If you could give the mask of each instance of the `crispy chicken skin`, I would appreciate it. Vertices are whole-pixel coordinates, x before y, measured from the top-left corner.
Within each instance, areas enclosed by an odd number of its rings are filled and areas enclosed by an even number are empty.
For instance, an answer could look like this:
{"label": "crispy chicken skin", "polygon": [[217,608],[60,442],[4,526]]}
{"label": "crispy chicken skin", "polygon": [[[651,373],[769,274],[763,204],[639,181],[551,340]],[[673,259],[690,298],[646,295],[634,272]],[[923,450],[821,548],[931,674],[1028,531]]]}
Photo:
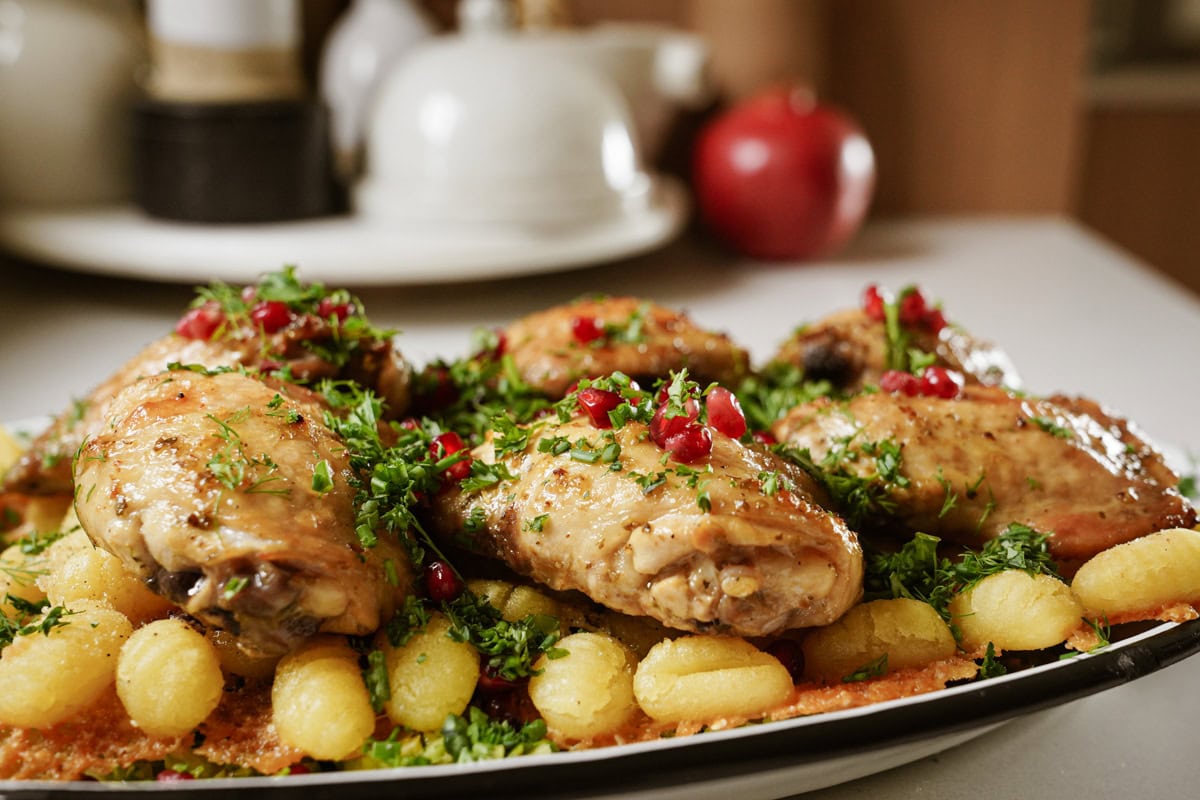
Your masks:
{"label": "crispy chicken skin", "polygon": [[[110,421],[102,432],[86,441],[76,462],[76,508],[82,527],[96,544],[111,552],[150,587],[202,621],[233,632],[247,652],[279,654],[316,631],[363,635],[378,629],[410,584],[407,558],[399,547],[384,541],[365,551],[356,537],[351,468],[345,447],[324,424],[318,396],[299,387],[237,373],[208,374],[179,370],[142,379],[118,393],[109,405]],[[400,585],[388,583],[389,560]],[[322,486],[314,475],[329,476],[332,485]]]}
{"label": "crispy chicken skin", "polygon": [[[711,456],[686,468],[662,460],[663,451],[646,439],[646,426],[632,421],[610,434],[579,418],[567,423],[535,427],[524,450],[501,459],[516,479],[471,494],[455,488],[436,496],[433,511],[434,527],[447,537],[470,539],[469,546],[556,590],[577,589],[604,606],[629,614],[648,616],[676,629],[756,636],[833,622],[857,600],[862,592],[863,557],[856,537],[837,516],[822,508],[823,494],[807,474],[766,451],[715,433]],[[619,470],[610,463],[583,463],[569,456],[539,451],[538,442],[558,436],[606,447],[609,434],[620,447]],[[776,472],[793,486],[767,495],[760,474]],[[493,464],[497,456],[490,440],[473,451],[474,457]],[[665,473],[665,483],[646,492],[637,477]],[[698,504],[700,491],[706,491],[712,508],[707,514]],[[693,483],[689,469],[700,471]]]}
{"label": "crispy chicken skin", "polygon": [[1176,489],[1178,478],[1129,423],[1110,414],[1091,401],[1064,398],[1034,399],[1018,397],[994,387],[969,386],[958,400],[871,393],[841,403],[823,400],[797,407],[774,426],[779,440],[809,451],[818,465],[832,452],[845,451],[858,457],[837,459],[850,473],[867,479],[878,469],[875,460],[863,455],[863,446],[890,440],[901,447],[900,473],[908,485],[891,484],[887,497],[895,509],[881,515],[903,530],[922,531],[974,546],[998,535],[1012,522],[1026,524],[1048,535],[1052,554],[1069,566],[1109,547],[1164,528],[1194,525],[1197,514]]}
{"label": "crispy chicken skin", "polygon": [[211,339],[191,339],[174,332],[151,343],[66,412],[60,415],[33,443],[5,478],[4,489],[19,493],[50,494],[71,493],[71,460],[83,440],[98,432],[109,415],[109,404],[116,393],[141,377],[160,373],[172,363],[201,365],[211,368],[234,366],[265,370],[286,369],[295,381],[305,383],[327,378],[351,378],[373,388],[386,399],[393,414],[402,414],[409,404],[411,368],[388,340],[362,339],[345,365],[328,360],[313,350],[340,336],[330,322],[314,315],[305,315],[278,332],[267,334],[250,324],[222,330]]}
{"label": "crispy chicken skin", "polygon": [[[877,385],[887,363],[887,333],[883,322],[873,320],[861,309],[851,309],[832,314],[813,324],[802,327],[782,345],[774,360],[799,366],[811,380],[827,379],[838,388],[853,392],[869,385]],[[1021,382],[1015,368],[1005,353],[996,346],[975,338],[962,329],[948,324],[937,333],[914,327],[908,331],[911,346],[936,356],[938,365],[961,372],[968,382],[1019,389]]]}
{"label": "crispy chicken skin", "polygon": [[[605,375],[618,371],[639,379],[655,379],[666,376],[669,371],[686,368],[698,383],[714,381],[733,386],[748,371],[749,359],[746,351],[732,343],[726,335],[707,331],[697,326],[687,315],[631,296],[580,300],[531,314],[511,324],[505,331],[506,347],[524,380],[554,398],[562,397],[578,378]],[[585,330],[576,334],[577,320]],[[597,336],[590,341],[579,341],[591,335]],[[586,332],[594,325],[594,333]]]}

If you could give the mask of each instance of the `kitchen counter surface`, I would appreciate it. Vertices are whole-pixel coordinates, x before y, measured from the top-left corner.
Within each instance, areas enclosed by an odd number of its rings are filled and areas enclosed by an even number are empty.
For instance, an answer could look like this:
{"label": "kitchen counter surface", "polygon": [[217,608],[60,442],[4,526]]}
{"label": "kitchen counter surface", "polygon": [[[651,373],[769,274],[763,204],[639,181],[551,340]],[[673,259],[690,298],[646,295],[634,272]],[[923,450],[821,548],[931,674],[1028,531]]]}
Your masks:
{"label": "kitchen counter surface", "polygon": [[[1068,221],[1043,218],[985,218],[876,223],[835,259],[802,266],[747,262],[690,239],[640,258],[552,275],[464,285],[358,289],[374,322],[402,329],[398,344],[414,361],[465,353],[474,326],[498,326],[523,313],[587,293],[636,294],[688,309],[699,324],[728,332],[762,362],[798,323],[855,303],[868,282],[894,288],[913,283],[944,303],[947,317],[1006,347],[1030,391],[1088,394],[1136,420],[1150,437],[1182,454],[1200,451],[1200,370],[1200,300]],[[1014,721],[956,749],[884,773],[806,795],[817,800],[870,797],[972,798],[1093,797],[1181,798],[1196,794],[1190,758],[1200,706],[1200,658],[1194,658],[1117,689]],[[187,286],[135,282],[62,272],[0,256],[0,418],[13,421],[57,412],[98,382],[145,343],[169,330],[192,295]],[[785,797],[788,786],[771,789]]]}

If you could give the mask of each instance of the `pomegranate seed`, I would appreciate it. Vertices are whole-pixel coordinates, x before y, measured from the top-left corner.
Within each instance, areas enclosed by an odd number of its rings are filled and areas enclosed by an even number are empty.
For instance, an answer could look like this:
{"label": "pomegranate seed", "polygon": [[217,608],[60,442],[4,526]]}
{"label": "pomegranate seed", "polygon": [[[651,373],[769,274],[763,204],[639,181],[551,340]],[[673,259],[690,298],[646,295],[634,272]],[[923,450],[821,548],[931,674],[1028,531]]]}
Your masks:
{"label": "pomegranate seed", "polygon": [[716,430],[733,439],[740,439],[747,429],[746,419],[737,397],[727,389],[718,386],[713,388],[706,398],[706,405],[709,424]]}
{"label": "pomegranate seed", "polygon": [[697,423],[689,423],[688,427],[683,431],[668,437],[662,448],[671,454],[676,461],[685,464],[692,463],[710,454],[713,446],[713,440],[708,428]]}
{"label": "pomegranate seed", "polygon": [[[429,449],[436,459],[440,460],[445,457],[467,448],[464,442],[457,432],[448,431],[434,438]],[[454,481],[461,481],[470,475],[471,467],[471,458],[469,457],[464,460],[455,463],[446,470],[446,474]]]}
{"label": "pomegranate seed", "polygon": [[311,771],[304,763],[300,762],[299,763],[293,764],[286,768],[286,773],[289,775],[297,775],[310,774]]}
{"label": "pomegranate seed", "polygon": [[518,687],[521,683],[502,677],[492,666],[487,666],[481,672],[477,684],[478,691],[487,694],[497,694],[510,691]]}
{"label": "pomegranate seed", "polygon": [[777,439],[771,432],[764,430],[756,431],[752,434],[753,441],[763,445],[770,446],[778,443]]}
{"label": "pomegranate seed", "polygon": [[898,314],[900,323],[911,326],[921,324],[924,320],[926,313],[926,301],[919,290],[913,289],[901,298]]}
{"label": "pomegranate seed", "polygon": [[326,297],[321,299],[318,304],[317,313],[322,319],[327,319],[334,318],[337,322],[341,322],[355,314],[357,310],[355,304],[348,302],[337,303],[330,297]]}
{"label": "pomegranate seed", "polygon": [[590,419],[594,427],[602,429],[610,429],[612,425],[608,413],[617,407],[622,402],[622,398],[617,392],[593,388],[587,388],[578,392],[578,404]]}
{"label": "pomegranate seed", "polygon": [[958,397],[961,391],[964,381],[961,375],[955,371],[935,366],[924,368],[919,381],[921,395],[950,399]]}
{"label": "pomegranate seed", "polygon": [[192,774],[169,769],[164,769],[155,776],[155,780],[159,782],[172,782],[194,780],[195,778]]}
{"label": "pomegranate seed", "polygon": [[765,649],[768,654],[779,660],[791,676],[794,683],[798,683],[803,680],[804,658],[802,650],[795,641],[788,639],[779,639],[769,644]]}
{"label": "pomegranate seed", "polygon": [[884,304],[884,299],[877,286],[871,283],[864,291],[862,306],[863,310],[869,318],[875,321],[883,321],[885,318]]}
{"label": "pomegranate seed", "polygon": [[267,334],[278,332],[291,323],[295,316],[287,304],[281,301],[263,301],[256,305],[250,312],[251,320]]}
{"label": "pomegranate seed", "polygon": [[574,317],[571,322],[572,334],[576,342],[585,345],[604,337],[605,333],[603,327],[599,325],[594,317]]}
{"label": "pomegranate seed", "polygon": [[427,596],[432,600],[439,602],[452,600],[459,596],[463,590],[463,582],[450,566],[445,561],[435,560],[425,565],[423,572]]}
{"label": "pomegranate seed", "polygon": [[682,415],[671,417],[666,416],[667,402],[662,402],[653,417],[649,427],[650,437],[656,444],[665,449],[665,444],[668,438],[681,433],[696,423],[699,415],[699,406],[695,400],[689,399],[685,405],[686,416]]}
{"label": "pomegranate seed", "polygon": [[210,340],[225,321],[224,313],[215,304],[207,303],[185,313],[175,327],[175,332],[184,338],[196,340]]}
{"label": "pomegranate seed", "polygon": [[243,286],[240,296],[243,303],[249,305],[255,302],[257,298],[257,287],[252,285]]}
{"label": "pomegranate seed", "polygon": [[893,394],[902,394],[912,397],[921,393],[921,383],[913,374],[896,370],[887,370],[881,375],[879,384],[882,391]]}
{"label": "pomegranate seed", "polygon": [[947,322],[943,313],[940,309],[936,308],[928,309],[923,320],[923,326],[929,331],[936,334],[946,327]]}
{"label": "pomegranate seed", "polygon": [[398,423],[401,428],[406,430],[413,431],[419,430],[421,426],[418,420],[413,417],[407,417]]}

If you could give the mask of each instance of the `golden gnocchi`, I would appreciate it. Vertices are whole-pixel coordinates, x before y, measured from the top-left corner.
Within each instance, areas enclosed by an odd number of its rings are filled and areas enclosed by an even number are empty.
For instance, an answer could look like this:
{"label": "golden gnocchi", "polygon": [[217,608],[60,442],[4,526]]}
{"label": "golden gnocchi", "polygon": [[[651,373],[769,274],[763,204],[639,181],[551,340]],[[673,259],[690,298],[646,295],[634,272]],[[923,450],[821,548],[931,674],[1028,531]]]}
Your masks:
{"label": "golden gnocchi", "polygon": [[1090,617],[1097,618],[1139,613],[1153,613],[1165,605],[1200,600],[1200,530],[1178,528],[1158,532],[1111,548],[1096,555],[1080,567],[1070,587]]}
{"label": "golden gnocchi", "polygon": [[961,647],[968,652],[981,652],[990,641],[998,650],[1038,650],[1061,644],[1081,625],[1083,608],[1066,584],[1056,578],[1043,574],[1031,575],[1021,570],[1006,570],[986,577],[954,598],[950,605],[952,620],[961,632]]}
{"label": "golden gnocchi", "polygon": [[634,676],[634,694],[638,704],[654,720],[674,722],[731,717],[753,717],[785,702],[794,690],[791,676],[780,661],[738,637],[686,636],[676,639],[663,641],[651,648],[639,664]]}
{"label": "golden gnocchi", "polygon": [[634,669],[637,659],[629,648],[611,636],[581,631],[564,638],[556,646],[567,654],[553,659],[543,655],[534,666],[539,672],[528,681],[530,698],[550,729],[571,738],[582,739],[598,736],[618,730],[633,718],[637,711],[634,695]]}
{"label": "golden gnocchi", "polygon": [[319,759],[343,759],[356,752],[375,728],[375,716],[360,670],[356,654],[343,637],[317,636],[283,658],[278,664],[271,692],[272,717],[281,741]]}
{"label": "golden gnocchi", "polygon": [[122,646],[117,665],[117,693],[132,721],[152,736],[180,736],[191,731],[207,718],[221,700],[224,682],[217,654],[206,638],[180,619],[159,619],[138,628]]}
{"label": "golden gnocchi", "polygon": [[920,601],[901,598],[870,601],[856,606],[831,625],[814,630],[805,637],[802,644],[805,677],[821,682],[837,683],[855,676],[869,677],[898,669],[921,666],[953,656],[957,649],[954,637],[948,626],[933,607]]}

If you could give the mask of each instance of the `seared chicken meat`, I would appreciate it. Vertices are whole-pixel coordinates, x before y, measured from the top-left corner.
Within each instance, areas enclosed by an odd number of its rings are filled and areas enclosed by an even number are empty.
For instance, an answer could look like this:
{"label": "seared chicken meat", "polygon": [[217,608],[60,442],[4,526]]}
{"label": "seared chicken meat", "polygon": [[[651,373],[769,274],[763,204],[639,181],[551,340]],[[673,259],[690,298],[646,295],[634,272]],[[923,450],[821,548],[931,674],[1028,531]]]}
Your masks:
{"label": "seared chicken meat", "polygon": [[685,368],[699,383],[718,382],[733,386],[750,368],[747,352],[733,344],[727,336],[701,329],[684,313],[631,297],[585,299],[532,314],[514,322],[504,331],[505,345],[524,381],[551,397],[560,398],[580,378],[604,375],[617,371],[649,382]]}
{"label": "seared chicken meat", "polygon": [[109,423],[85,443],[76,462],[76,509],[81,525],[94,542],[115,555],[150,587],[205,623],[233,632],[247,652],[278,654],[318,631],[362,635],[376,631],[410,586],[408,561],[400,546],[381,540],[374,548],[362,548],[355,533],[353,475],[345,445],[323,424],[324,409],[318,396],[300,387],[234,372],[214,374],[177,369],[141,380],[121,391],[108,403]]}
{"label": "seared chicken meat", "polygon": [[686,466],[664,458],[664,451],[647,438],[647,425],[631,421],[614,430],[600,430],[582,418],[559,424],[540,423],[530,427],[527,443],[498,455],[494,438],[472,451],[473,458],[488,464],[501,463],[514,478],[478,491],[447,490],[432,501],[435,529],[556,590],[576,589],[602,605],[629,614],[649,616],[675,629],[756,636],[833,622],[861,597],[863,566],[858,540],[837,516],[824,509],[828,500],[807,474],[764,450],[715,433],[709,456]]}
{"label": "seared chicken meat", "polygon": [[874,524],[932,534],[974,546],[997,536],[1012,523],[1026,524],[1048,535],[1052,554],[1070,566],[1114,545],[1163,529],[1196,524],[1196,513],[1176,488],[1179,479],[1131,425],[1089,401],[1059,397],[1046,399],[1021,398],[994,387],[968,386],[958,399],[869,392],[843,402],[820,400],[794,409],[773,427],[778,440],[809,453],[812,469],[843,488],[840,499],[851,524]]}
{"label": "seared chicken meat", "polygon": [[252,286],[239,298],[226,300],[224,304],[211,300],[185,314],[173,333],[150,344],[49,426],[5,477],[4,490],[21,493],[52,494],[71,493],[71,460],[82,442],[99,431],[109,415],[109,404],[116,393],[141,377],[159,373],[173,363],[210,367],[241,367],[275,374],[297,383],[310,383],[326,378],[344,378],[358,381],[380,393],[394,415],[402,414],[409,404],[411,369],[389,339],[368,326],[353,301],[331,303],[340,293],[314,298],[324,290],[311,286],[306,297],[289,303],[257,297],[295,296],[303,290],[286,271],[281,279],[277,273],[256,290]]}
{"label": "seared chicken meat", "polygon": [[[878,385],[881,375],[889,368],[889,338],[885,322],[858,308],[835,313],[813,324],[802,327],[782,345],[774,360],[799,366],[809,380],[828,380],[837,388],[852,392],[869,385]],[[960,328],[942,323],[916,324],[901,326],[905,339],[903,349],[913,348],[933,357],[932,363],[958,371],[969,381],[986,385],[1001,385],[1016,389],[1020,387],[1020,379],[1008,356],[997,347],[972,336]]]}

